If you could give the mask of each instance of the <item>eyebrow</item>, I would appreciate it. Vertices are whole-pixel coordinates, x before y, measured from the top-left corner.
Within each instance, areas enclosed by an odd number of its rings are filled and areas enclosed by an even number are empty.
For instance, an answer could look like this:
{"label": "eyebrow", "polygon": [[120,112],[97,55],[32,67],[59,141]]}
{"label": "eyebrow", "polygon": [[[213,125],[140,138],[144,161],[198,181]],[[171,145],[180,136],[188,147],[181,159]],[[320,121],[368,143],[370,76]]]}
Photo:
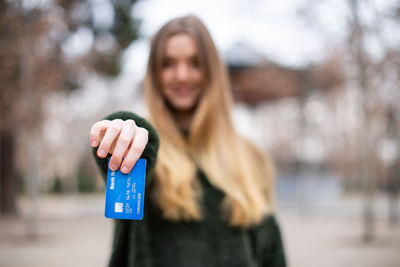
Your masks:
{"label": "eyebrow", "polygon": [[[196,60],[200,59],[200,58],[198,54],[195,54],[191,56],[188,58],[191,60]],[[174,57],[166,55],[164,56],[164,60],[174,60]]]}

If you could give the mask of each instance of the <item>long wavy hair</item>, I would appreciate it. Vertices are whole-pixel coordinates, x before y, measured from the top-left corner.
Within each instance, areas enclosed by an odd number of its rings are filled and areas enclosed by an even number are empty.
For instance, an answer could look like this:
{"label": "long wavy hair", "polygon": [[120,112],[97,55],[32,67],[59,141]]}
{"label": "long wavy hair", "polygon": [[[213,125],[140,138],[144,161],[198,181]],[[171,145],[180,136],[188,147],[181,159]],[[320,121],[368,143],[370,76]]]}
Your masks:
{"label": "long wavy hair", "polygon": [[[202,189],[196,175],[197,168],[201,169],[206,175],[211,184],[225,193],[223,204],[223,212],[230,225],[246,227],[260,222],[262,218],[273,210],[273,171],[271,163],[258,149],[235,131],[231,118],[232,98],[226,68],[219,56],[214,43],[208,31],[202,22],[196,16],[186,16],[171,20],[160,29],[152,39],[151,48],[144,85],[145,97],[149,110],[150,120],[160,136],[160,146],[154,180],[155,200],[161,211],[164,218],[175,221],[180,220],[202,220]],[[171,111],[163,98],[160,80],[163,62],[165,58],[166,43],[169,38],[179,34],[186,34],[192,37],[198,46],[199,64],[205,78],[205,88],[194,112],[188,135],[184,135],[175,122]]]}

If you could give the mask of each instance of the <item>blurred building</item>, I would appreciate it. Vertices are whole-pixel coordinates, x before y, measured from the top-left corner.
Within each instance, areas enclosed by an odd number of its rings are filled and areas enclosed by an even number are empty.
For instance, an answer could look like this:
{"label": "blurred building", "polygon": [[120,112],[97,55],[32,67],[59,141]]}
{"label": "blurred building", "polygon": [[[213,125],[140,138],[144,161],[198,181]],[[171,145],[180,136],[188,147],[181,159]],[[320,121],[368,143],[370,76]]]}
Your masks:
{"label": "blurred building", "polygon": [[[306,172],[310,169],[314,172],[319,172],[327,174],[334,172],[346,178],[345,182],[348,187],[359,187],[361,182],[359,173],[361,160],[360,150],[361,142],[360,138],[362,114],[362,104],[360,92],[349,80],[348,74],[352,71],[346,68],[346,54],[339,53],[327,56],[325,60],[315,65],[310,65],[303,68],[290,68],[270,61],[259,55],[251,48],[243,44],[239,44],[229,49],[225,56],[228,63],[234,98],[236,102],[235,116],[239,131],[248,136],[264,150],[270,153],[281,170],[291,172]],[[383,161],[378,148],[375,157],[377,175],[381,168]],[[379,121],[384,124],[386,119],[385,114],[381,114]],[[380,128],[380,134],[384,134],[385,130]]]}

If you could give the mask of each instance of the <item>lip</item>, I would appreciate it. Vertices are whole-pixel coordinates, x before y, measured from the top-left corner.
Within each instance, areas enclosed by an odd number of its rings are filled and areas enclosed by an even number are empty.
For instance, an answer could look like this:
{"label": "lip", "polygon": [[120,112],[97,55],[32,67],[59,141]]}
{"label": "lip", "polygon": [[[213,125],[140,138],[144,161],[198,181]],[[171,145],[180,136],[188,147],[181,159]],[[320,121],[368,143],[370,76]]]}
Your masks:
{"label": "lip", "polygon": [[193,94],[193,93],[195,90],[195,88],[191,86],[183,86],[185,87],[179,86],[181,87],[173,87],[173,92],[178,95],[181,96],[185,96]]}

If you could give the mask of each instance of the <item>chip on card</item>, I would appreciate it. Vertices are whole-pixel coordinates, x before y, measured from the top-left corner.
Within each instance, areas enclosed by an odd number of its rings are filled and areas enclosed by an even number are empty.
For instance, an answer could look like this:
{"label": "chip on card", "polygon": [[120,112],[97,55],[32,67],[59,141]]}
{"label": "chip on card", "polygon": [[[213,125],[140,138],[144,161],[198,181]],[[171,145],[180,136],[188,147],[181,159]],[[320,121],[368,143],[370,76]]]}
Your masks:
{"label": "chip on card", "polygon": [[123,174],[120,170],[112,171],[108,166],[107,177],[106,199],[105,203],[105,217],[110,218],[121,219],[140,220],[143,218],[143,214],[145,190],[145,183],[146,161],[145,159],[139,159],[129,174]]}

